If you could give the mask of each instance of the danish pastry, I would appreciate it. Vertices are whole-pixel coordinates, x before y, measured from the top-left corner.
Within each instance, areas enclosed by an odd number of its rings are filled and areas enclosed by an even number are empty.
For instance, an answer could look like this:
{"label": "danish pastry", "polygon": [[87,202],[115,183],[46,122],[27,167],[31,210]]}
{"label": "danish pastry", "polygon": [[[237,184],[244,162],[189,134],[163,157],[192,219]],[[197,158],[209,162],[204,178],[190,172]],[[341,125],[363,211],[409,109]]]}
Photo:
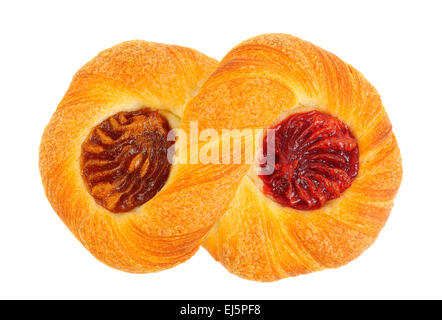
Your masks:
{"label": "danish pastry", "polygon": [[[168,268],[189,258],[198,248],[201,239],[210,226],[200,222],[197,228],[189,230],[185,212],[192,212],[194,216],[202,215],[208,207],[192,199],[192,193],[203,192],[206,185],[190,180],[186,187],[185,182],[175,179],[176,167],[168,161],[167,152],[174,144],[166,138],[170,129],[179,127],[185,106],[216,67],[219,62],[192,49],[143,41],[129,41],[102,52],[79,70],[43,133],[40,149],[40,170],[45,192],[53,208],[71,231],[94,256],[110,266],[129,272],[150,272]],[[180,177],[186,178],[186,171]]]}
{"label": "danish pastry", "polygon": [[[40,148],[40,170],[46,194],[53,208],[72,232],[95,257],[112,267],[129,272],[151,272],[169,268],[190,258],[202,244],[210,254],[232,273],[250,280],[271,281],[343,265],[356,258],[375,241],[389,215],[402,178],[401,157],[391,124],[376,90],[358,71],[329,52],[293,36],[282,34],[266,34],[247,40],[230,51],[220,63],[192,49],[141,41],[125,42],[101,53],[77,73],[44,132]],[[192,145],[193,127],[196,122],[199,131],[221,133],[207,143]],[[170,129],[180,129],[190,140],[188,144],[169,139]],[[222,161],[210,154],[211,161],[201,161],[208,149],[224,159],[226,149],[228,161]],[[244,143],[236,150],[230,139],[239,131]],[[252,142],[255,157],[247,157],[245,141]]]}
{"label": "danish pastry", "polygon": [[284,34],[269,34],[256,37],[243,42],[228,53],[197,96],[189,105],[189,112],[201,113],[207,126],[221,128],[270,128],[274,130],[274,140],[262,139],[263,155],[273,140],[275,159],[271,174],[261,175],[257,169],[263,164],[243,165],[249,168],[237,185],[235,194],[225,214],[218,219],[205,238],[203,244],[210,254],[232,273],[250,280],[270,281],[343,265],[356,258],[374,242],[389,216],[402,176],[401,157],[391,124],[376,90],[357,70],[334,55],[306,41]]}

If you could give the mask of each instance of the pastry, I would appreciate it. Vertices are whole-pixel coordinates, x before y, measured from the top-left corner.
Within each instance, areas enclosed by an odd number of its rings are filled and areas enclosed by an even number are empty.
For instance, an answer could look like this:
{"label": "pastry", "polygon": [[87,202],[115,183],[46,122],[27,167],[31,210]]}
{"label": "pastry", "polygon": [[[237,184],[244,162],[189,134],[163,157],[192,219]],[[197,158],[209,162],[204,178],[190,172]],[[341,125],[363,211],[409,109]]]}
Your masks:
{"label": "pastry", "polygon": [[[46,128],[41,141],[39,166],[46,195],[55,211],[80,242],[97,258],[111,267],[126,271],[139,273],[157,271],[173,266],[189,258],[197,250],[202,237],[210,227],[200,223],[201,228],[190,230],[182,220],[186,220],[186,210],[195,214],[207,209],[192,199],[192,192],[198,192],[199,186],[193,182],[189,183],[188,190],[181,193],[181,182],[174,183],[176,167],[168,161],[168,150],[174,150],[174,142],[168,139],[169,130],[179,127],[185,106],[216,67],[218,62],[192,49],[143,41],[131,41],[122,43],[102,52],[78,71]],[[175,211],[178,202],[181,209]]]}
{"label": "pastry", "polygon": [[[344,265],[357,257],[374,242],[389,216],[402,176],[401,157],[391,124],[377,91],[357,70],[331,53],[301,39],[286,34],[268,34],[255,37],[240,44],[228,53],[197,96],[188,107],[190,112],[203,114],[205,127],[241,129],[246,128],[274,129],[274,141],[275,161],[272,174],[261,175],[259,169],[263,164],[241,164],[249,169],[236,185],[235,194],[225,214],[218,219],[205,238],[203,244],[210,254],[232,273],[250,280],[271,281]],[[269,143],[263,134],[262,141],[263,156]]]}
{"label": "pastry", "polygon": [[[72,232],[95,257],[112,267],[129,272],[151,272],[169,268],[190,258],[202,244],[210,254],[232,273],[249,280],[271,281],[344,265],[357,257],[374,242],[389,216],[402,176],[401,157],[391,124],[376,89],[355,69],[327,51],[293,36],[282,34],[266,34],[247,40],[230,51],[220,63],[191,49],[141,41],[123,43],[101,53],[78,72],[44,132],[40,149],[40,170],[46,194],[53,208]],[[171,129],[179,129],[185,135],[170,140]],[[254,154],[250,158],[246,150],[251,143]],[[239,137],[239,144],[230,143]]]}

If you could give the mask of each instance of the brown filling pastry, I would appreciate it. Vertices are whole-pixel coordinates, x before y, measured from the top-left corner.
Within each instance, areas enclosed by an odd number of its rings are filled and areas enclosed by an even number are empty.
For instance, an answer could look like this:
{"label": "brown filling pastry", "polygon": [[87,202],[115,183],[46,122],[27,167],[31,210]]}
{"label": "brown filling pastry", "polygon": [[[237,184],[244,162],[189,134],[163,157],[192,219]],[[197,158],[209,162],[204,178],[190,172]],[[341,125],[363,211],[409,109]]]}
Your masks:
{"label": "brown filling pastry", "polygon": [[[334,117],[317,111],[295,114],[287,118],[271,129],[275,129],[275,162],[273,173],[269,175],[259,175],[264,184],[263,192],[282,205],[302,210],[311,210],[319,208],[327,201],[339,197],[342,192],[349,187],[358,174],[359,160],[359,154],[357,142],[346,124]],[[267,135],[263,142],[263,155],[267,158],[268,146]]]}
{"label": "brown filling pastry", "polygon": [[168,122],[158,111],[153,111],[147,108],[131,112],[121,112],[114,115],[105,120],[93,129],[82,145],[81,164],[82,175],[88,187],[89,193],[93,196],[97,203],[114,213],[127,212],[151,199],[164,185],[169,175],[171,166],[167,158],[167,150],[173,145],[173,141],[167,141],[167,135],[170,129]]}

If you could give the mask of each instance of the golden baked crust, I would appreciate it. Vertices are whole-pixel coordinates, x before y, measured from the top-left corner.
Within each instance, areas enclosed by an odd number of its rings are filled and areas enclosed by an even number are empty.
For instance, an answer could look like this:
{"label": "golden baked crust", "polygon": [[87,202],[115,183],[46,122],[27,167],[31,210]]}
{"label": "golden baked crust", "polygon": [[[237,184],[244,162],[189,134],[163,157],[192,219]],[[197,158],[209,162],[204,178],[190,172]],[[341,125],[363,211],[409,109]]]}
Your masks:
{"label": "golden baked crust", "polygon": [[268,34],[255,37],[240,44],[229,52],[195,98],[190,102],[186,113],[200,118],[200,127],[229,128],[267,128],[286,116],[294,113],[311,110],[318,110],[336,117],[348,125],[357,140],[359,147],[359,174],[352,184],[339,198],[329,201],[321,208],[310,211],[301,211],[281,206],[262,193],[255,174],[250,165],[241,165],[250,169],[241,179],[230,206],[205,237],[203,244],[210,254],[231,272],[247,279],[262,281],[271,281],[328,268],[334,268],[344,265],[358,256],[374,242],[388,217],[401,181],[402,171],[400,152],[389,120],[376,89],[356,70],[331,53],[298,38],[283,34]]}
{"label": "golden baked crust", "polygon": [[168,268],[189,258],[197,249],[201,239],[210,226],[198,222],[198,228],[187,228],[186,212],[199,212],[205,209],[200,202],[192,200],[192,194],[205,187],[196,182],[184,187],[179,182],[174,184],[176,168],[173,168],[165,187],[153,198],[143,205],[123,214],[115,214],[98,205],[88,192],[81,175],[80,162],[82,144],[93,128],[109,117],[121,111],[133,111],[145,107],[158,110],[168,119],[171,127],[178,127],[186,104],[196,93],[202,84],[215,69],[219,62],[192,49],[143,41],[128,41],[102,52],[79,70],[45,130],[41,141],[39,165],[45,192],[53,208],[76,237],[95,257],[112,267],[130,272],[150,272]]}

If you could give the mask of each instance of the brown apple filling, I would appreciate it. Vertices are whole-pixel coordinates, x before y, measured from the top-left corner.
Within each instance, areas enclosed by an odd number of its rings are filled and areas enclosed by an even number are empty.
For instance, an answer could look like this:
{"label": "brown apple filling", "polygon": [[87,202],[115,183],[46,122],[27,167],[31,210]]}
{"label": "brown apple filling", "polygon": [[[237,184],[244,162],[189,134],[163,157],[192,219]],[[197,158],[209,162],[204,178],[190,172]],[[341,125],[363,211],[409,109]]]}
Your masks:
{"label": "brown apple filling", "polygon": [[167,135],[170,129],[168,122],[158,111],[153,111],[147,108],[131,112],[120,112],[108,118],[94,128],[82,145],[81,162],[82,175],[90,193],[98,204],[112,212],[117,213],[127,212],[151,199],[164,185],[169,176],[171,165],[167,158],[167,151],[174,143],[167,140]]}

